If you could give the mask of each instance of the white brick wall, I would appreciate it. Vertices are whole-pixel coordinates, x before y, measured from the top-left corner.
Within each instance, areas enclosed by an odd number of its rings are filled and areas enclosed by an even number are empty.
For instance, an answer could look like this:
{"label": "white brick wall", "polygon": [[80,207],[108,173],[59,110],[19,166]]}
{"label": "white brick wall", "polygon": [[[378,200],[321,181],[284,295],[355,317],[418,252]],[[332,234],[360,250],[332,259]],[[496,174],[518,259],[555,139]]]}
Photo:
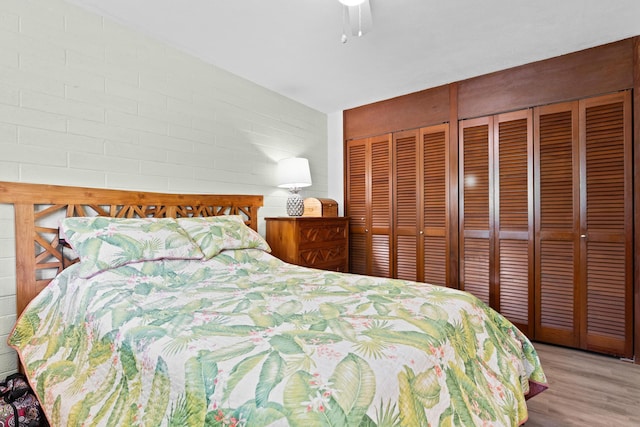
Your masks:
{"label": "white brick wall", "polygon": [[[309,157],[314,185],[302,192],[304,196],[327,197],[327,116],[118,24],[59,0],[1,0],[0,5],[0,180],[170,192],[263,194],[266,206],[260,210],[260,217],[283,215],[286,192],[275,187],[275,167],[278,159],[297,155]],[[12,207],[0,204],[0,379],[17,368],[15,353],[4,344],[15,320],[15,251]]]}

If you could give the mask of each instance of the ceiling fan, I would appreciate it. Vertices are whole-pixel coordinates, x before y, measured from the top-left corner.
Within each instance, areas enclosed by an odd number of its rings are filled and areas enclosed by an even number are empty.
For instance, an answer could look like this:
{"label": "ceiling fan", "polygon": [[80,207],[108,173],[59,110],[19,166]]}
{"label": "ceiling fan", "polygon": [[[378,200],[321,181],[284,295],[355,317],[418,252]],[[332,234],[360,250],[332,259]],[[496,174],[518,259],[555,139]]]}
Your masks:
{"label": "ceiling fan", "polygon": [[371,30],[372,23],[371,16],[371,9],[369,0],[338,0],[343,6],[343,32],[341,38],[341,42],[345,44],[348,40],[347,33],[347,27],[349,27],[353,36],[361,37]]}

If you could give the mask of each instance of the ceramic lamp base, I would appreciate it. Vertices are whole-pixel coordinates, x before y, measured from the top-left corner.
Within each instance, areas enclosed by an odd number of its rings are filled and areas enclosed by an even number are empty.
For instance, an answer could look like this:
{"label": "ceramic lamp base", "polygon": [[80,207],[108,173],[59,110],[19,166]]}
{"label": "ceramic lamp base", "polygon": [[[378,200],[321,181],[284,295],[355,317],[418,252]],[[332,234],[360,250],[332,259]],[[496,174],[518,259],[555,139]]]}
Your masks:
{"label": "ceramic lamp base", "polygon": [[304,211],[304,201],[298,193],[299,190],[294,191],[294,189],[291,189],[290,192],[291,193],[287,200],[286,206],[287,214],[290,216],[302,216]]}

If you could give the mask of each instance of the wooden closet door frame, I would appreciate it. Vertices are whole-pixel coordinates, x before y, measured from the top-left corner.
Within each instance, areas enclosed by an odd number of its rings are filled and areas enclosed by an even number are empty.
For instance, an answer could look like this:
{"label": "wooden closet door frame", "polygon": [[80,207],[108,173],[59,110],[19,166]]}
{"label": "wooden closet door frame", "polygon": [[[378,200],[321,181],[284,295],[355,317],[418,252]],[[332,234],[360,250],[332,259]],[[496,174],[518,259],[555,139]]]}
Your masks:
{"label": "wooden closet door frame", "polygon": [[[640,190],[640,37],[634,37],[633,42],[633,130],[633,148],[634,164],[633,177],[634,194]],[[635,363],[640,365],[640,197],[634,197],[634,223],[634,285],[633,289],[634,298],[634,345]]]}

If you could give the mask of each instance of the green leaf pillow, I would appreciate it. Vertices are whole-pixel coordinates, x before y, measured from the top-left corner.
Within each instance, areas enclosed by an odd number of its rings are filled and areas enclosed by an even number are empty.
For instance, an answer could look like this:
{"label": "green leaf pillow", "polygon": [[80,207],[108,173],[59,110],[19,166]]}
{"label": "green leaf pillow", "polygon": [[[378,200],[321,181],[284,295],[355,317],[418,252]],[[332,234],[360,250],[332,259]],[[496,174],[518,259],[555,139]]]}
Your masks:
{"label": "green leaf pillow", "polygon": [[224,250],[254,248],[269,252],[271,249],[265,240],[255,231],[246,225],[242,217],[238,215],[220,215],[222,216],[200,217],[191,217],[177,218],[178,223],[198,245],[204,254],[205,259],[209,259],[215,256]]}
{"label": "green leaf pillow", "polygon": [[103,271],[136,262],[166,259],[203,259],[203,254],[199,248],[173,218],[116,218],[99,216],[97,217],[69,217],[61,221],[61,233],[69,243],[80,259],[79,273],[81,277],[89,278]]}

